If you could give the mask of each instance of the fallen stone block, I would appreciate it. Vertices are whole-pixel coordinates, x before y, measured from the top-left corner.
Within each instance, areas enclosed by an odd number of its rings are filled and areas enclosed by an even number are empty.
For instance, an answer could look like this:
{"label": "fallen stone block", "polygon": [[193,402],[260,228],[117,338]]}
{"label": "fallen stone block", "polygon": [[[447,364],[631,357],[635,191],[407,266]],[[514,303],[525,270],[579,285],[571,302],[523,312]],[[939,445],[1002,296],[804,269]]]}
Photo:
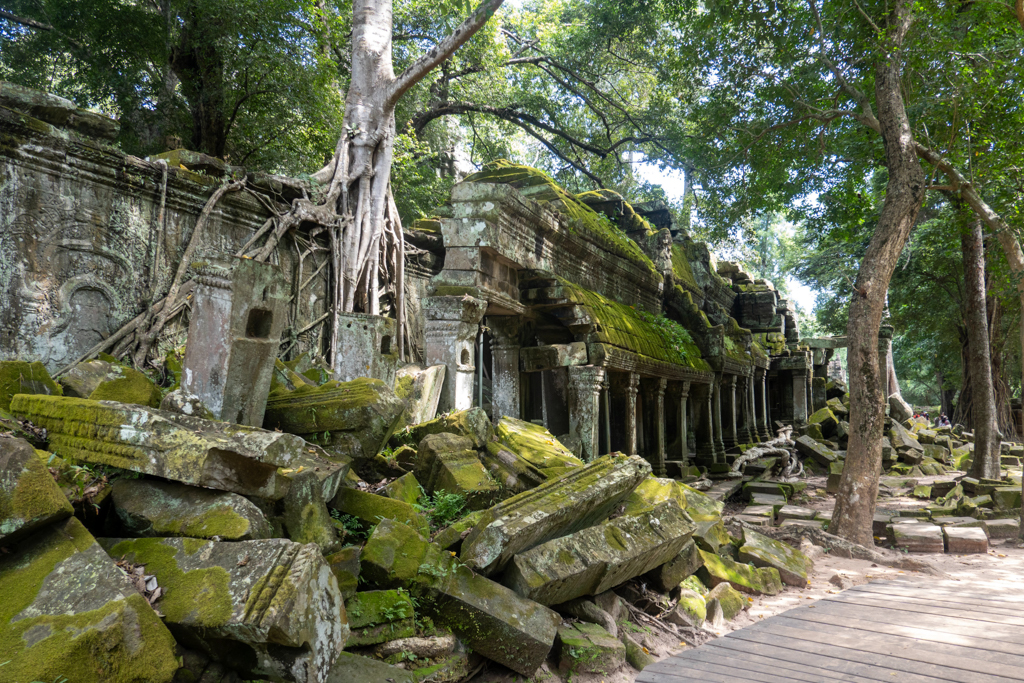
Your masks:
{"label": "fallen stone block", "polygon": [[896,450],[907,449],[923,453],[923,446],[914,435],[898,422],[893,421],[888,437],[892,445]]}
{"label": "fallen stone block", "polygon": [[161,403],[161,393],[158,387],[144,374],[132,368],[112,362],[97,359],[77,364],[60,378],[60,383],[63,388],[63,395],[96,400],[110,400],[128,404],[135,404],[156,407]]}
{"label": "fallen stone block", "polygon": [[732,538],[721,519],[720,518],[715,520],[699,521],[695,523],[695,529],[692,535],[695,542],[699,549],[712,553],[717,554],[723,546],[726,546],[732,543]]}
{"label": "fallen stone block", "polygon": [[996,509],[1003,510],[1009,510],[1021,507],[1022,495],[1022,491],[1020,486],[1014,486],[1010,487],[1004,486],[999,487],[994,487],[990,494]]}
{"label": "fallen stone block", "polygon": [[581,467],[584,463],[578,458],[543,426],[505,416],[495,425],[495,434],[500,444],[512,451],[542,472],[550,468]]}
{"label": "fallen stone block", "polygon": [[405,433],[400,435],[402,442],[418,444],[428,435],[446,433],[459,435],[469,438],[472,442],[472,448],[483,448],[490,440],[494,433],[494,429],[485,411],[479,407],[440,416],[430,421],[408,427]]}
{"label": "fallen stone block", "polygon": [[327,453],[293,435],[179,415],[145,407],[64,397],[20,394],[11,402],[14,413],[48,430],[51,450],[59,456],[75,460],[109,465],[189,484],[274,500],[284,498],[294,475],[306,470],[313,470],[326,498],[332,497],[348,471],[348,463],[334,462]]}
{"label": "fallen stone block", "polygon": [[434,535],[433,542],[443,549],[457,552],[461,547],[462,540],[476,525],[485,512],[481,510],[472,512]]}
{"label": "fallen stone block", "polygon": [[959,516],[940,516],[933,517],[932,521],[941,526],[972,526],[984,528],[984,522],[971,517]]}
{"label": "fallen stone block", "polygon": [[12,398],[18,394],[33,394],[57,396],[62,396],[62,388],[50,376],[42,362],[8,361],[0,361],[0,410],[9,411]]}
{"label": "fallen stone block", "polygon": [[705,597],[690,588],[680,587],[678,600],[676,606],[665,618],[669,622],[682,626],[698,628],[703,625],[707,615],[707,607]]}
{"label": "fallen stone block", "polygon": [[367,657],[357,655],[347,652],[341,652],[333,665],[325,683],[418,683],[419,679],[415,674],[404,669]]}
{"label": "fallen stone block", "polygon": [[695,543],[692,539],[687,541],[677,555],[668,561],[645,574],[644,578],[652,584],[656,589],[666,593],[678,586],[683,580],[695,573],[702,564],[702,560]]}
{"label": "fallen stone block", "polygon": [[896,548],[916,553],[944,553],[944,548],[942,528],[933,524],[921,522],[922,523],[896,524],[891,525],[891,538]]}
{"label": "fallen stone block", "polygon": [[69,674],[76,683],[96,683],[114,681],[129,683],[170,682],[178,668],[174,638],[145,598],[75,517],[46,527],[0,555],[0,662],[0,677],[5,681],[67,681]]}
{"label": "fallen stone block", "polygon": [[770,522],[774,522],[776,513],[776,507],[773,505],[749,505],[744,508],[741,514],[746,518],[757,517],[765,518]]}
{"label": "fallen stone block", "polygon": [[435,418],[447,367],[442,364],[427,367],[411,364],[401,367],[396,371],[395,384],[395,393],[398,398],[405,401],[408,424],[415,425],[429,421]]}
{"label": "fallen stone block", "polygon": [[483,509],[491,505],[498,494],[498,485],[489,475],[472,447],[460,448],[471,444],[469,438],[443,433],[426,436],[421,442],[415,475],[422,484],[425,491],[432,494],[441,491],[465,496],[469,508],[474,510]]}
{"label": "fallen stone block", "polygon": [[325,560],[336,578],[342,597],[346,600],[357,592],[360,569],[360,559],[362,547],[353,545],[342,549],[326,556]]}
{"label": "fallen stone block", "polygon": [[826,489],[827,493],[834,494],[838,493],[844,466],[844,462],[840,461],[829,464],[828,469],[828,477],[826,483]]}
{"label": "fallen stone block", "polygon": [[632,515],[651,510],[668,500],[674,500],[684,511],[687,506],[687,500],[683,491],[675,480],[650,476],[643,480],[626,498],[621,513],[625,515]]}
{"label": "fallen stone block", "polygon": [[681,489],[686,497],[688,514],[696,521],[708,521],[720,519],[724,506],[724,501],[720,500],[715,500],[703,492],[697,490],[682,483],[677,482],[678,487]]}
{"label": "fallen stone block", "polygon": [[120,535],[135,537],[165,537],[178,536],[235,541],[269,538],[273,535],[271,526],[257,506],[238,494],[202,488],[161,480],[120,478],[113,482],[111,494]]}
{"label": "fallen stone block", "polygon": [[618,634],[618,627],[612,615],[599,607],[591,600],[583,598],[578,598],[556,606],[556,611],[563,615],[599,625],[615,638]]}
{"label": "fallen stone block", "polygon": [[410,472],[397,478],[393,481],[388,483],[384,488],[384,493],[390,498],[396,499],[411,505],[415,505],[423,494],[423,490],[413,473]]}
{"label": "fallen stone block", "polygon": [[751,481],[743,484],[743,495],[749,499],[754,494],[761,494],[779,496],[785,498],[789,498],[789,490],[780,483],[767,481]]}
{"label": "fallen stone block", "polygon": [[29,443],[21,439],[9,438],[0,438],[0,546],[7,546],[51,524],[65,519],[73,514],[73,508],[51,475],[46,465]]}
{"label": "fallen stone block", "polygon": [[519,493],[534,488],[547,480],[549,476],[508,448],[495,441],[491,441],[486,445],[486,449],[481,454],[482,464],[493,480],[506,490],[513,494]]}
{"label": "fallen stone block", "polygon": [[[419,681],[464,681],[471,673],[470,654],[466,652],[455,652],[435,664],[415,669],[412,671]],[[398,643],[404,643],[414,639],[406,639]]]}
{"label": "fallen stone block", "polygon": [[367,528],[377,524],[382,520],[392,520],[408,524],[426,534],[429,529],[429,523],[424,515],[411,505],[399,500],[378,495],[352,488],[341,488],[336,496],[327,506],[342,513],[351,515],[360,520]]}
{"label": "fallen stone block", "polygon": [[101,539],[110,556],[145,565],[164,592],[156,607],[165,615],[165,622],[197,649],[204,649],[210,656],[249,676],[300,682],[326,682],[330,669],[350,634],[344,603],[333,573],[315,544],[301,545],[281,538],[234,542],[203,541],[185,538],[145,539]]}
{"label": "fallen stone block", "polygon": [[624,644],[610,634],[599,625],[580,622],[558,628],[559,654],[559,669],[564,672],[577,673],[603,673],[607,675],[616,670],[624,663],[626,654]]}
{"label": "fallen stone block", "polygon": [[624,515],[597,526],[581,530],[570,535],[554,539],[516,555],[506,571],[502,582],[524,597],[546,605],[558,604],[586,595],[595,595],[615,587],[676,557],[690,538],[693,526],[675,500],[667,500],[652,510],[635,515]]}
{"label": "fallen stone block", "polygon": [[829,407],[825,407],[820,409],[807,418],[809,425],[815,425],[819,427],[823,436],[827,439],[835,435],[838,426],[839,420]]}
{"label": "fallen stone block", "polygon": [[532,676],[550,651],[561,618],[557,613],[455,563],[449,554],[428,541],[411,527],[385,519],[377,526],[364,547],[362,558],[364,576],[371,585],[383,588],[405,587],[419,596],[421,608],[438,623],[449,628],[475,652],[506,666],[525,676]]}
{"label": "fallen stone block", "polygon": [[506,500],[489,509],[464,541],[460,556],[465,564],[486,575],[502,570],[516,555],[549,540],[588,527],[605,518],[650,472],[650,465],[638,456],[629,457],[614,454],[599,458],[586,465]]}
{"label": "fallen stone block", "polygon": [[730,621],[740,614],[748,605],[748,599],[735,589],[728,583],[720,583],[709,591],[704,601],[718,600],[719,602],[725,619]]}
{"label": "fallen stone block", "polygon": [[779,510],[777,514],[777,518],[780,523],[788,519],[807,520],[812,520],[816,518],[819,513],[815,510],[791,505],[787,505]]}
{"label": "fallen stone block", "polygon": [[830,449],[808,436],[800,436],[795,442],[797,451],[801,454],[812,459],[817,463],[826,467],[831,463],[835,461],[837,457],[834,451]]}
{"label": "fallen stone block", "polygon": [[349,621],[350,635],[346,643],[346,648],[363,647],[397,639],[413,637],[416,632],[415,613],[412,601],[407,592],[396,590],[358,592],[344,602]]}
{"label": "fallen stone block", "polygon": [[317,480],[315,472],[307,470],[293,475],[293,480],[283,501],[283,514],[281,518],[288,538],[297,543],[316,543],[325,554],[331,551],[337,546],[339,541],[336,528],[326,504],[322,489]]}
{"label": "fallen stone block", "polygon": [[375,648],[376,655],[386,658],[405,653],[411,653],[418,657],[426,659],[434,659],[440,657],[446,657],[452,654],[456,646],[456,638],[451,635],[442,635],[440,636],[418,637],[408,637],[391,640],[383,643]]}
{"label": "fallen stone block", "polygon": [[780,528],[791,527],[824,528],[827,520],[816,519],[812,520],[793,519],[789,519],[782,522],[779,526]]}
{"label": "fallen stone block", "polygon": [[[405,405],[382,380],[360,378],[347,382],[330,382],[318,387],[299,387],[295,391],[274,393],[268,398],[263,424],[264,428],[310,437],[306,440],[320,443],[329,450],[335,451],[334,442],[346,443],[351,437],[358,441],[363,459],[372,459],[382,448],[401,423]],[[329,433],[328,439],[323,437],[324,431]]]}
{"label": "fallen stone block", "polygon": [[750,563],[757,567],[771,567],[777,570],[784,584],[802,588],[807,586],[807,576],[813,568],[813,562],[802,552],[786,544],[755,532],[744,529],[743,534],[743,544],[740,548],[737,556],[740,562]]}
{"label": "fallen stone block", "polygon": [[945,526],[943,530],[946,546],[946,552],[953,554],[983,554],[988,552],[988,537],[984,529],[979,527]]}
{"label": "fallen stone block", "polygon": [[909,419],[913,416],[913,412],[910,406],[902,398],[899,394],[894,393],[888,397],[889,413],[893,420],[901,423]]}
{"label": "fallen stone block", "polygon": [[985,528],[990,539],[1010,539],[1018,537],[1020,525],[1018,519],[994,519],[985,521]]}
{"label": "fallen stone block", "polygon": [[697,571],[697,575],[705,585],[712,588],[724,582],[730,583],[734,588],[741,592],[754,595],[775,595],[782,591],[782,583],[777,569],[768,567],[761,568],[739,563],[729,558],[705,552],[700,550],[704,565]]}

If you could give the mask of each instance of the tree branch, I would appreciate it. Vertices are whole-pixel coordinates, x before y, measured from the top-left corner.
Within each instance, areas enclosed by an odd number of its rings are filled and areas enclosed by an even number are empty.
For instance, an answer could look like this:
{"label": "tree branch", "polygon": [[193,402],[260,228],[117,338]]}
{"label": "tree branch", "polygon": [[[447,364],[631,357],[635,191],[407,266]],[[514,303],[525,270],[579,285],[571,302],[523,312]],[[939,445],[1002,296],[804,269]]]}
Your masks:
{"label": "tree branch", "polygon": [[429,73],[435,67],[449,57],[475,34],[493,15],[502,4],[504,0],[483,0],[473,13],[451,34],[445,38],[434,48],[419,58],[402,73],[390,86],[385,103],[385,111],[391,111],[402,95]]}
{"label": "tree branch", "polygon": [[30,18],[18,16],[2,9],[0,9],[0,19],[5,19],[24,26],[38,30],[47,31],[53,31],[54,27],[50,25]]}

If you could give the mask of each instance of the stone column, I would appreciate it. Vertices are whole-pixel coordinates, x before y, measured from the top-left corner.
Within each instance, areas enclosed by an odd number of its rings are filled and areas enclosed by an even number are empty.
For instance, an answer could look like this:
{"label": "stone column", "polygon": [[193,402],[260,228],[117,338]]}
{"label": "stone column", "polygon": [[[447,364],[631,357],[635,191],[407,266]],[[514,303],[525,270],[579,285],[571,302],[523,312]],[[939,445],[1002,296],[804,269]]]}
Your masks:
{"label": "stone column", "polygon": [[605,368],[594,366],[570,366],[568,370],[569,408],[570,435],[577,437],[581,443],[582,459],[589,462],[599,455],[600,404],[601,392],[605,376]]}
{"label": "stone column", "polygon": [[794,425],[806,422],[808,416],[807,409],[807,378],[805,370],[792,370],[793,403],[793,421]]}
{"label": "stone column", "polygon": [[628,374],[628,383],[626,387],[626,443],[627,455],[637,455],[637,396],[639,385],[639,374],[632,372]]}
{"label": "stone column", "polygon": [[653,417],[655,428],[653,450],[651,454],[652,471],[655,476],[662,477],[666,476],[666,431],[665,408],[665,393],[667,386],[667,379],[660,378],[654,388],[654,413]]}
{"label": "stone column", "polygon": [[694,464],[706,466],[715,462],[713,406],[714,394],[713,385],[702,385],[692,389],[695,393],[694,397],[695,413],[695,443]]}
{"label": "stone column", "polygon": [[474,362],[477,332],[487,307],[487,301],[467,296],[436,296],[423,299],[425,338],[425,361],[426,365],[445,364],[446,372],[437,412],[468,409],[474,405],[474,391],[476,366]]}
{"label": "stone column", "polygon": [[767,423],[767,388],[766,379],[767,371],[758,369],[754,377],[755,397],[755,401],[754,405],[756,418],[755,419],[756,429],[758,434],[762,440],[768,440],[771,438]]}
{"label": "stone column", "polygon": [[725,409],[724,407],[723,442],[726,449],[735,447],[739,442],[737,428],[737,410],[736,391],[737,377],[734,375],[725,375],[724,379],[725,389],[725,394],[723,398]]}
{"label": "stone column", "polygon": [[688,432],[688,398],[690,386],[690,381],[683,381],[681,384],[681,390],[679,398],[679,412],[678,421],[680,436],[680,451],[679,455],[684,467],[686,466],[689,456],[687,440]]}
{"label": "stone column", "polygon": [[519,319],[515,316],[491,316],[486,320],[492,335],[491,349],[492,355],[492,419],[495,423],[503,416],[520,419],[520,399],[521,393]]}
{"label": "stone column", "polygon": [[757,413],[755,397],[755,381],[757,369],[755,367],[749,376],[745,378],[745,387],[746,395],[745,410],[746,414],[745,423],[750,443],[757,443],[761,440],[757,429],[756,418]]}
{"label": "stone column", "polygon": [[602,428],[604,430],[607,453],[612,453],[611,428],[611,385],[608,372],[605,372],[605,378],[601,386],[603,393],[602,397],[603,401],[604,418]]}
{"label": "stone column", "polygon": [[712,418],[712,434],[714,457],[714,462],[724,462],[725,450],[725,446],[723,441],[722,424],[722,412],[721,407],[722,399],[721,384],[722,376],[717,374],[715,380],[712,385],[712,398],[711,402]]}

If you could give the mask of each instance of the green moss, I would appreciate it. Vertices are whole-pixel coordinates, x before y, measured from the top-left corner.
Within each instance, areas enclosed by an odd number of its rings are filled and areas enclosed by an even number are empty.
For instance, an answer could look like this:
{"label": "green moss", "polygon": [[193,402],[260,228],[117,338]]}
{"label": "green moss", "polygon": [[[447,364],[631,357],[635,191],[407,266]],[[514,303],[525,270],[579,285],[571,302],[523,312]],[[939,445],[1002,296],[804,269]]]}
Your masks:
{"label": "green moss", "polygon": [[[157,605],[170,623],[190,623],[197,626],[210,628],[220,626],[228,622],[232,614],[232,602],[230,590],[230,574],[222,567],[216,566],[184,572],[180,569],[176,559],[177,549],[165,543],[161,538],[125,540],[117,544],[109,550],[112,557],[128,556],[134,563],[146,565],[146,572],[155,575],[165,593]],[[210,542],[187,538],[182,539],[185,555],[191,555]]]}
{"label": "green moss", "polygon": [[250,524],[249,520],[238,514],[229,505],[211,508],[195,519],[190,521],[181,528],[180,534],[184,536],[203,538],[210,538],[217,536],[226,539],[240,538],[249,531]]}
{"label": "green moss", "polygon": [[411,374],[398,377],[396,381],[394,392],[397,397],[404,400],[411,397],[415,382],[415,377]]}
{"label": "green moss", "polygon": [[61,387],[53,381],[43,364],[39,362],[9,361],[0,361],[0,410],[9,411],[12,397],[18,394],[41,394],[61,396],[63,392]]}
{"label": "green moss", "polygon": [[[35,600],[47,576],[63,561],[75,553],[88,550],[95,542],[79,521],[72,517],[61,529],[46,536],[42,547],[35,546],[30,560],[11,555],[0,561],[0,583],[3,587],[0,604],[0,666],[0,676],[7,681],[46,681],[67,680],[70,673],[76,683],[111,681],[142,683],[154,680],[169,680],[179,666],[173,655],[175,644],[172,637],[141,595],[133,594],[122,600],[112,601],[97,609],[77,614],[44,615],[11,621]],[[136,633],[125,633],[123,629],[102,627],[112,621],[136,628]],[[42,632],[49,634],[28,647],[26,637],[30,630],[34,639]]]}
{"label": "green moss", "polygon": [[507,160],[499,159],[486,164],[482,170],[467,177],[464,181],[497,184],[507,184],[520,190],[531,199],[570,218],[569,230],[584,236],[604,249],[648,270],[658,276],[657,268],[637,244],[616,227],[608,218],[592,209],[578,198],[562,188],[544,172],[527,166],[515,164]]}
{"label": "green moss", "polygon": [[696,290],[700,289],[693,274],[689,259],[689,253],[685,246],[674,242],[671,247],[672,255],[673,274],[676,280],[682,281],[691,287]]}
{"label": "green moss", "polygon": [[[64,511],[69,515],[73,513],[73,508],[61,492],[42,460],[34,457],[27,460],[23,471],[18,478],[16,487],[9,500],[9,512],[26,521]],[[5,509],[3,492],[0,492],[0,529],[8,513]]]}
{"label": "green moss", "polygon": [[88,398],[91,400],[106,400],[152,407],[159,407],[162,395],[158,387],[144,374],[134,369],[118,365],[111,369],[119,373],[121,377],[101,382]]}

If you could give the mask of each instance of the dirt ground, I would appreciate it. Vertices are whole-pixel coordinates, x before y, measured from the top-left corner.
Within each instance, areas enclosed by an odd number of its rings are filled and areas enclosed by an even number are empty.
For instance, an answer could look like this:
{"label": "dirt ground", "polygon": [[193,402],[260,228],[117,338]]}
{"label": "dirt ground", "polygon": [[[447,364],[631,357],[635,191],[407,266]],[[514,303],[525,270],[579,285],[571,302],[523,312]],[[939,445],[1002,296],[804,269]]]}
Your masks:
{"label": "dirt ground", "polygon": [[[838,584],[848,587],[865,584],[873,580],[906,579],[927,582],[939,578],[927,574],[890,568],[865,561],[834,557],[822,548],[804,546],[814,560],[814,569],[805,588],[798,589],[787,587],[780,595],[752,597],[747,609],[722,629],[709,632],[717,637],[752,624],[758,621],[842,591]],[[970,582],[972,588],[986,588],[997,591],[1009,585],[1018,586],[1024,574],[1024,548],[1017,548],[1015,540],[991,542],[988,554],[980,555],[921,554],[915,557],[925,560],[952,580]],[[549,683],[632,683],[640,672],[626,664],[616,671],[605,674],[574,674],[569,676],[558,670],[557,653],[553,650],[552,656],[535,677],[529,679],[498,666],[485,667],[472,679],[473,683],[523,683],[530,681]],[[878,502],[878,510],[895,511],[924,507],[927,502],[907,496],[912,487],[899,486],[909,478],[886,478]],[[825,477],[810,477],[805,494],[793,501],[794,505],[830,512],[834,505],[834,496],[825,493]],[[690,647],[678,639],[646,632],[643,643],[657,659],[666,658]],[[916,478],[917,484],[926,484],[952,476]]]}

